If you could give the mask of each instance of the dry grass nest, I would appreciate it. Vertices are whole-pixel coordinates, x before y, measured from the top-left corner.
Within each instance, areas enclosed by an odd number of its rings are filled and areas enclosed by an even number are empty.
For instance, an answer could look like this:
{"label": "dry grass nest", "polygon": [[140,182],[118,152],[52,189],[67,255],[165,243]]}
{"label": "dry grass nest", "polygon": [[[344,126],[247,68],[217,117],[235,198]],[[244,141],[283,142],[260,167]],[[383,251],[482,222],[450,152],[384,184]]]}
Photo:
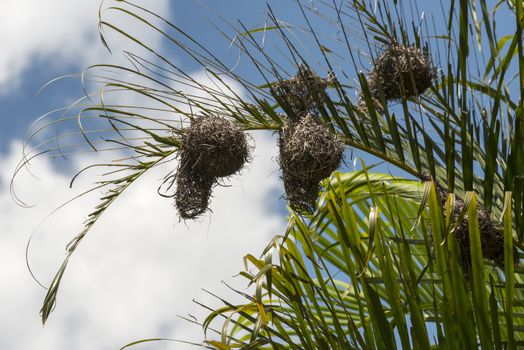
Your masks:
{"label": "dry grass nest", "polygon": [[311,213],[314,209],[320,186],[320,181],[330,176],[332,172],[338,168],[342,160],[344,143],[340,137],[331,131],[315,117],[308,115],[297,121],[288,121],[281,131],[279,139],[279,163],[282,170],[286,196],[292,209],[300,213]]}
{"label": "dry grass nest", "polygon": [[[477,209],[477,215],[479,226],[480,237],[483,257],[494,262],[495,265],[503,268],[504,264],[504,238],[503,227],[492,220],[490,213],[487,209],[479,205]],[[460,250],[462,270],[466,278],[471,278],[472,267],[468,221],[467,213],[453,233],[458,242]],[[449,192],[434,180],[436,190],[439,197],[444,215],[447,198]],[[465,204],[462,199],[456,197],[452,221],[456,222]],[[517,249],[514,246],[513,254],[515,265],[518,261]],[[421,174],[420,178],[425,181],[430,180],[430,176],[426,174]]]}
{"label": "dry grass nest", "polygon": [[272,93],[280,100],[279,102],[288,113],[288,117],[293,120],[297,120],[303,117],[309,113],[317,114],[320,107],[325,103],[326,95],[325,90],[331,79],[327,79],[321,78],[317,75],[308,67],[304,65],[300,65],[297,74],[290,79],[281,81],[272,87]]}
{"label": "dry grass nest", "polygon": [[246,162],[250,161],[250,148],[245,133],[230,121],[220,116],[206,116],[193,119],[190,126],[180,131],[181,146],[180,151],[180,162],[175,178],[176,190],[173,196],[175,200],[175,205],[182,219],[195,219],[207,211],[213,187],[219,184],[219,179],[230,176],[240,171]]}
{"label": "dry grass nest", "polygon": [[342,158],[344,144],[340,137],[331,131],[315,117],[309,115],[296,122],[289,122],[282,128],[279,141],[280,151],[279,163],[283,170],[292,175],[300,178],[313,180],[326,178],[339,166]]}
{"label": "dry grass nest", "polygon": [[245,133],[238,127],[230,121],[220,116],[207,116],[197,118],[192,121],[190,126],[182,131],[181,140],[181,151],[180,151],[182,167],[191,169],[195,173],[199,173],[211,177],[224,177],[232,175],[240,170],[250,157],[250,150]]}
{"label": "dry grass nest", "polygon": [[369,74],[367,79],[370,90],[373,97],[379,98],[382,92],[386,101],[404,99],[420,95],[431,86],[436,76],[436,70],[427,51],[416,47],[396,44],[392,44],[383,51],[374,62],[374,66]]}
{"label": "dry grass nest", "polygon": [[[492,220],[489,211],[483,207],[479,207],[477,211],[482,251],[483,257],[494,262],[494,264],[502,268],[504,267],[504,236],[503,229],[500,225],[496,225]],[[472,271],[471,253],[469,235],[468,220],[467,214],[454,232],[454,234],[459,244],[461,256],[461,262],[463,271],[466,276],[470,276]],[[453,214],[455,220],[465,205],[461,199],[456,199],[455,208]],[[514,261],[517,261],[517,252],[514,248]]]}

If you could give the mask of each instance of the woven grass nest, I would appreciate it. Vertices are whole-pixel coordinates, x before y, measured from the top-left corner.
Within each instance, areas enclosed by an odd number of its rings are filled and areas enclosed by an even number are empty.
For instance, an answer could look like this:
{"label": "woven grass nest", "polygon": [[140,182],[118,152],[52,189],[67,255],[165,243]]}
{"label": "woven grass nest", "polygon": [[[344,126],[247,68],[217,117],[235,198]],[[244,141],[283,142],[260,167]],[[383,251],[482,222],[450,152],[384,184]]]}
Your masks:
{"label": "woven grass nest", "polygon": [[[483,257],[494,262],[494,264],[502,268],[504,267],[504,236],[503,229],[500,225],[496,225],[492,220],[488,210],[479,206],[477,211],[482,251]],[[454,232],[454,234],[459,244],[461,256],[461,262],[463,271],[466,276],[470,276],[472,271],[471,253],[469,235],[468,220],[467,214]],[[456,199],[455,209],[453,215],[455,219],[464,207],[464,202],[460,199]],[[514,248],[514,261],[516,261],[517,254]]]}
{"label": "woven grass nest", "polygon": [[436,70],[427,51],[413,46],[402,45],[394,43],[385,49],[374,62],[374,65],[367,78],[368,84],[371,94],[375,98],[380,98],[382,93],[386,101],[405,99],[419,95],[425,92],[432,84],[436,76]]}
{"label": "woven grass nest", "polygon": [[[487,209],[480,205],[477,208],[477,213],[482,251],[483,258],[493,261],[496,266],[504,268],[504,238],[503,227],[492,220],[490,213]],[[472,271],[471,253],[470,246],[468,220],[467,213],[453,233],[458,242],[461,258],[461,264],[463,272],[466,278],[470,279]],[[445,215],[445,208],[448,195],[448,191],[435,181],[436,190],[438,195]],[[454,209],[452,215],[452,221],[456,222],[465,204],[462,199],[456,197]],[[513,253],[515,263],[518,261],[517,256],[517,252],[514,246]],[[426,182],[429,178],[426,174],[420,177]]]}
{"label": "woven grass nest", "polygon": [[317,114],[320,107],[325,103],[326,95],[325,90],[331,79],[321,78],[308,67],[304,65],[299,65],[298,71],[296,75],[290,79],[281,81],[273,86],[271,90],[274,96],[276,96],[279,102],[288,113],[288,119],[297,120],[309,114]]}
{"label": "woven grass nest", "polygon": [[192,119],[190,126],[180,131],[181,146],[179,155],[180,162],[176,177],[175,205],[182,219],[194,219],[207,211],[213,187],[219,184],[219,180],[230,176],[240,171],[246,162],[250,161],[250,148],[245,133],[238,127],[230,121],[220,116],[205,116]]}
{"label": "woven grass nest", "polygon": [[181,151],[181,156],[183,167],[191,169],[192,172],[197,173],[211,177],[226,177],[238,172],[249,158],[249,146],[244,132],[230,121],[222,117],[216,116],[209,116],[195,118],[189,127],[183,130],[181,140],[182,146]]}
{"label": "woven grass nest", "polygon": [[298,213],[310,213],[314,211],[320,187],[320,182],[338,168],[342,160],[344,145],[343,140],[329,129],[317,118],[309,114],[297,121],[288,120],[280,132],[279,139],[279,163],[282,170],[285,190],[287,199],[291,208]]}

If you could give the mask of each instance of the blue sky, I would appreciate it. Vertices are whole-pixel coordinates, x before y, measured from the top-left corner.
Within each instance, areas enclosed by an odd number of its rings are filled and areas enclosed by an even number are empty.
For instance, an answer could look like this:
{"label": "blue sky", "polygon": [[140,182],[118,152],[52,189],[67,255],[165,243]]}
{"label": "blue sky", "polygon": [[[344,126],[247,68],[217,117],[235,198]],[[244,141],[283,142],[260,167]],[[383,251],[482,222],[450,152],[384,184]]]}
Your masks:
{"label": "blue sky", "polygon": [[[33,43],[25,45],[25,51],[12,49],[12,56],[2,69],[11,71],[11,81],[2,81],[0,100],[0,151],[5,152],[10,141],[14,138],[23,138],[27,128],[36,117],[52,109],[63,106],[67,102],[80,96],[82,92],[79,88],[78,82],[72,79],[62,81],[47,88],[37,95],[36,94],[43,85],[59,76],[80,73],[88,64],[104,62],[108,57],[97,37],[96,24],[98,14],[96,6],[88,5],[89,12],[85,13],[84,27],[73,31],[71,36],[64,35],[63,31],[68,31],[67,22],[64,27],[57,26],[49,31],[46,27],[46,21],[42,21],[34,27],[22,29],[14,25],[5,34],[17,41],[17,35]],[[169,13],[164,15],[189,32],[194,34],[211,49],[224,57],[235,54],[227,46],[208,22],[213,14],[195,1],[170,1],[169,6]],[[265,19],[266,5],[261,1],[228,0],[217,3],[209,2],[231,21],[241,17],[247,25],[255,26],[263,25]],[[66,47],[76,41],[82,41],[97,51],[96,56],[97,60],[83,60],[81,49],[73,53],[67,48],[60,48],[60,39]],[[48,6],[55,9],[51,11],[57,22],[69,14],[67,8],[74,5],[53,0]],[[28,16],[19,11],[17,1],[8,1],[2,5],[14,22]],[[32,34],[20,35],[19,31],[41,30],[47,33],[50,42],[48,46],[30,38]],[[190,71],[194,66],[191,62],[181,61],[181,66]],[[62,32],[57,39],[51,38],[58,32]],[[97,3],[97,1],[79,0],[86,3]]]}

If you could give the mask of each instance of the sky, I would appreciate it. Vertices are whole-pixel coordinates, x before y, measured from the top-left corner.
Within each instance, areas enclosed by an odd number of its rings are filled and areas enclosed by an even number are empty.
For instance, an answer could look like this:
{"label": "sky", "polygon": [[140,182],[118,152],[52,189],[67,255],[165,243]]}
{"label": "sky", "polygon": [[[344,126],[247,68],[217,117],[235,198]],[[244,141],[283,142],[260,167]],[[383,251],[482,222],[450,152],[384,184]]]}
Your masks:
{"label": "sky", "polygon": [[[24,171],[16,178],[16,193],[35,206],[26,209],[15,204],[10,193],[10,182],[15,168],[22,157],[22,143],[32,122],[45,112],[68,105],[84,93],[77,78],[64,78],[39,90],[53,78],[77,74],[91,64],[103,62],[122,63],[123,57],[118,50],[128,49],[128,43],[116,37],[112,42],[112,55],[103,47],[98,35],[98,1],[90,0],[25,0],[1,0],[0,5],[0,40],[2,47],[0,58],[0,282],[0,349],[15,350],[117,349],[129,342],[144,338],[165,337],[199,342],[203,340],[202,329],[178,317],[194,315],[201,319],[206,313],[191,300],[195,299],[211,305],[219,305],[202,290],[207,289],[223,296],[231,294],[221,281],[227,282],[245,291],[246,280],[232,277],[243,269],[243,256],[248,253],[259,254],[273,236],[283,232],[286,223],[285,208],[277,169],[275,138],[269,134],[253,134],[256,147],[252,164],[239,176],[235,176],[230,187],[216,189],[211,207],[212,213],[194,223],[179,222],[172,200],[160,197],[157,188],[164,174],[172,170],[173,163],[158,167],[131,187],[98,222],[72,258],[59,292],[57,306],[45,326],[40,323],[39,311],[46,291],[30,277],[25,259],[26,243],[34,233],[28,257],[35,276],[47,285],[65,256],[65,245],[79,230],[83,221],[96,203],[96,198],[85,198],[72,202],[56,213],[51,212],[93,180],[89,178],[69,189],[70,177],[78,170],[94,161],[95,154],[77,154],[69,157],[66,165],[42,156],[31,163],[31,173]],[[197,35],[212,48],[226,56],[234,57],[226,43],[210,39],[212,30],[207,20],[210,14],[194,1],[149,0],[147,6]],[[242,17],[255,27],[264,23],[264,2],[253,5],[243,1],[221,1],[213,3],[231,18]],[[179,344],[157,343],[147,349],[176,349],[195,348]],[[188,62],[180,60],[179,65],[196,75],[201,74]],[[159,44],[160,38],[151,33],[147,42]]]}

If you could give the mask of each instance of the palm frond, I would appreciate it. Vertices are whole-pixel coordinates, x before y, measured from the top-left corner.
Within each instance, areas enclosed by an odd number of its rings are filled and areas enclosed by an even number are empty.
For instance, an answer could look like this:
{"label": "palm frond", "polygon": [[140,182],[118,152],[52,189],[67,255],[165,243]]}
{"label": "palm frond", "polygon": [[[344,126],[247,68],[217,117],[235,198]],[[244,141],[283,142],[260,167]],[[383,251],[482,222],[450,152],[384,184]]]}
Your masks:
{"label": "palm frond", "polygon": [[[377,348],[430,349],[440,331],[438,345],[458,349],[472,347],[492,348],[494,336],[492,322],[498,322],[498,344],[523,343],[524,334],[515,324],[523,325],[518,308],[506,307],[498,295],[505,295],[514,282],[505,278],[502,270],[482,258],[474,193],[468,209],[473,259],[473,278],[465,276],[461,266],[462,257],[455,236],[449,232],[453,226],[446,223],[441,202],[432,182],[426,183],[363,171],[335,175],[326,186],[317,214],[306,219],[292,214],[286,235],[276,237],[266,249],[265,256],[275,255],[271,260],[247,255],[250,266],[241,275],[256,288],[254,297],[245,294],[246,304],[227,305],[212,312],[204,323],[205,328],[219,320],[219,316],[227,317],[228,322],[223,327],[220,344],[230,348],[241,347],[250,348],[252,341],[264,340],[268,346],[259,348],[305,349],[330,348]],[[422,213],[422,218],[416,226],[418,208],[427,192],[427,206]],[[524,295],[518,288],[511,290],[509,300],[520,300]],[[514,279],[522,281],[522,272],[514,272]],[[490,294],[494,299],[491,310],[487,299]],[[511,235],[505,244],[511,245]]]}

